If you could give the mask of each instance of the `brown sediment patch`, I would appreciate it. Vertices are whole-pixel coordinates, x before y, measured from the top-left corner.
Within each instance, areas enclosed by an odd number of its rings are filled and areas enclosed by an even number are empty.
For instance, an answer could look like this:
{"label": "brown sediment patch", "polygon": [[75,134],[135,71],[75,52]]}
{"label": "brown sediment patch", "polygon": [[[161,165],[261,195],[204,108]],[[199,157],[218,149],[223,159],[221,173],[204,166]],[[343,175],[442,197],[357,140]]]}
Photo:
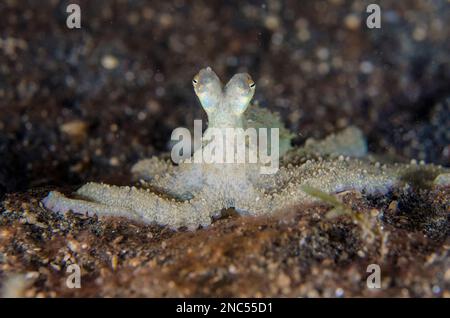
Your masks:
{"label": "brown sediment patch", "polygon": [[[137,224],[121,218],[98,218],[69,214],[65,217],[58,216],[42,208],[38,202],[46,191],[35,191],[7,196],[3,204],[0,221],[1,282],[15,273],[27,274],[32,277],[24,296],[92,296],[187,297],[210,296],[234,297],[241,296],[449,296],[449,279],[448,234],[439,232],[448,228],[448,199],[450,191],[447,187],[434,192],[396,193],[383,200],[366,199],[358,193],[350,192],[339,196],[349,208],[365,215],[376,237],[371,242],[361,225],[350,216],[341,216],[330,220],[324,217],[330,207],[322,204],[295,207],[271,217],[241,217],[231,213],[216,221],[208,228],[195,231],[171,231],[162,227]],[[382,289],[371,290],[366,287],[366,267],[373,262],[381,266]],[[82,272],[82,289],[66,288],[67,266],[73,263],[80,265]],[[414,206],[427,207],[428,214],[422,216],[415,210],[408,212],[395,202],[414,202]],[[400,213],[401,217],[393,217],[393,213]],[[400,212],[393,211],[394,204]]]}

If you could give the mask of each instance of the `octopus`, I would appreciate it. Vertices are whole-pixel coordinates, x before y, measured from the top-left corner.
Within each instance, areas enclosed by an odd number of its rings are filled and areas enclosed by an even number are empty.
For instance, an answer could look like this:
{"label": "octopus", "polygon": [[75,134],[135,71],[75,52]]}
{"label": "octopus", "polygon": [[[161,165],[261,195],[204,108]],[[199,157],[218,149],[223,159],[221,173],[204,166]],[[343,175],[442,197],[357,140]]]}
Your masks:
{"label": "octopus", "polygon": [[[202,137],[206,137],[212,128],[222,130],[229,128],[266,127],[279,129],[279,150],[280,162],[279,169],[274,174],[261,174],[261,163],[205,163],[187,159],[175,164],[170,160],[161,156],[139,161],[131,169],[136,182],[133,186],[117,186],[92,182],[85,184],[69,197],[57,191],[52,191],[43,200],[44,206],[53,212],[63,214],[70,211],[89,215],[123,217],[146,223],[155,223],[175,229],[185,228],[192,230],[207,226],[226,209],[233,209],[242,215],[255,216],[267,216],[294,206],[316,201],[317,198],[308,194],[304,187],[314,188],[328,194],[335,194],[343,191],[354,190],[369,195],[384,194],[396,187],[411,186],[418,178],[434,187],[450,185],[449,169],[429,164],[417,163],[382,164],[367,153],[367,144],[361,131],[357,127],[351,126],[322,140],[308,139],[302,147],[291,147],[291,141],[294,135],[284,127],[279,115],[251,103],[255,90],[255,83],[247,72],[235,74],[224,87],[213,69],[209,67],[201,70],[192,80],[194,90],[208,118],[208,127]],[[201,149],[197,149],[193,154],[194,158]],[[248,152],[253,151],[246,145]],[[203,140],[202,145],[208,142]]]}

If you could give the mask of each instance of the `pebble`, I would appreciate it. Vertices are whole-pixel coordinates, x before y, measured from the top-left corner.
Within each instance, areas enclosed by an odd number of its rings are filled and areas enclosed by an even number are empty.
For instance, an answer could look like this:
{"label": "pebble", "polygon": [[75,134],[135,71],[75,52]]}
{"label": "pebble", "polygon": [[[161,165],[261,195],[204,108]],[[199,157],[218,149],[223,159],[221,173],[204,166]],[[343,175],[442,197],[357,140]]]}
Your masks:
{"label": "pebble", "polygon": [[113,166],[119,166],[120,164],[120,160],[116,157],[111,157],[109,161],[110,165]]}
{"label": "pebble", "polygon": [[86,122],[79,120],[75,120],[65,123],[60,126],[60,131],[66,134],[70,137],[76,139],[81,139],[85,138],[87,134],[87,130],[88,126]]}
{"label": "pebble", "polygon": [[279,17],[277,17],[273,15],[270,15],[266,17],[264,23],[266,27],[267,28],[272,31],[278,30],[280,26],[280,22],[278,18]]}
{"label": "pebble", "polygon": [[106,69],[111,70],[115,69],[119,65],[119,61],[118,60],[115,56],[111,55],[108,54],[108,55],[103,56],[101,60],[101,65]]}
{"label": "pebble", "polygon": [[355,14],[350,14],[345,17],[344,23],[347,29],[354,31],[360,27],[360,18]]}

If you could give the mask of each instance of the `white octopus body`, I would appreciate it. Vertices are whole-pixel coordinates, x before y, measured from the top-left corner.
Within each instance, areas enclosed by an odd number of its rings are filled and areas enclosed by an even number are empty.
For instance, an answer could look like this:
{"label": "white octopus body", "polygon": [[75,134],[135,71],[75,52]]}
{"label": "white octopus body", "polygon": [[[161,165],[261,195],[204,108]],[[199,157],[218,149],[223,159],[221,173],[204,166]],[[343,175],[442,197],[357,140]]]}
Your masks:
{"label": "white octopus body", "polygon": [[[322,141],[308,140],[304,147],[289,150],[286,154],[287,147],[279,153],[284,155],[283,163],[275,175],[262,175],[258,164],[240,163],[209,164],[193,163],[182,163],[176,166],[169,161],[155,157],[140,161],[133,167],[132,172],[136,179],[141,181],[141,187],[121,187],[98,183],[88,183],[76,191],[76,198],[69,198],[56,191],[51,192],[43,201],[44,205],[54,212],[63,213],[69,211],[107,216],[121,216],[145,222],[166,225],[174,229],[186,227],[192,230],[210,224],[213,217],[219,215],[223,209],[233,208],[241,214],[256,215],[267,215],[292,206],[315,200],[301,189],[306,184],[329,194],[352,189],[369,193],[385,193],[395,186],[407,182],[403,176],[416,170],[427,171],[429,176],[439,181],[448,180],[448,170],[437,166],[411,164],[383,165],[360,158],[366,156],[367,146],[360,130],[354,127],[350,127],[336,135],[332,135]],[[201,70],[194,78],[193,82],[195,91],[208,116],[209,128],[244,128],[251,122],[245,116],[245,112],[253,96],[255,87],[254,82],[248,74],[236,74],[223,89],[219,77],[209,68]],[[269,123],[277,122],[277,117],[265,111],[265,117]],[[288,135],[284,141],[288,145],[292,135]]]}

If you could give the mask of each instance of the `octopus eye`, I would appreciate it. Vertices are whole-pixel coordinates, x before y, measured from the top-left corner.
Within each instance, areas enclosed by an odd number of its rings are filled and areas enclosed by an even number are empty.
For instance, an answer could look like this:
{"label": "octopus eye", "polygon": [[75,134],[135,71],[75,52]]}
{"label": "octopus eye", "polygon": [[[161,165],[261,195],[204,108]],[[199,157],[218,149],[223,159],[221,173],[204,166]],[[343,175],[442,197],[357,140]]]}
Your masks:
{"label": "octopus eye", "polygon": [[252,81],[249,85],[250,88],[254,88],[255,87],[255,83],[253,82]]}
{"label": "octopus eye", "polygon": [[196,77],[195,75],[192,81],[192,82],[194,85],[198,83],[199,79],[199,74],[196,75]]}

